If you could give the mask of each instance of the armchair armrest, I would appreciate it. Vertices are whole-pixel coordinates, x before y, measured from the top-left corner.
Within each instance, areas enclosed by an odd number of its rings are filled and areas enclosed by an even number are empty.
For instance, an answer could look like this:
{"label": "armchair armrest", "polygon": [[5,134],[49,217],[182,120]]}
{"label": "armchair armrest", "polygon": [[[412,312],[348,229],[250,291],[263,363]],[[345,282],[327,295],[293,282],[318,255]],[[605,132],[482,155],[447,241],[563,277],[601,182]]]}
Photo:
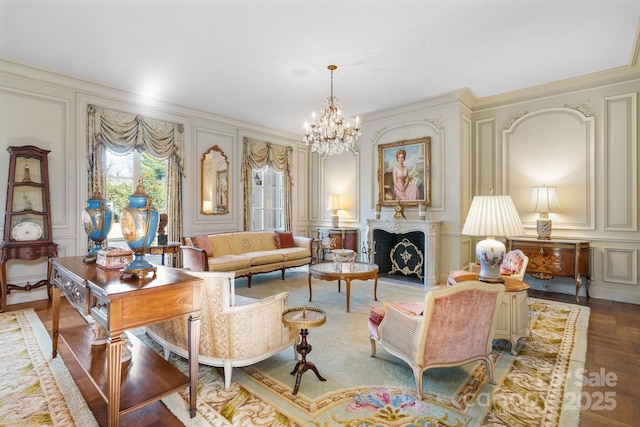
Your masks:
{"label": "armchair armrest", "polygon": [[191,246],[180,246],[182,257],[183,268],[187,269],[191,271],[208,271],[209,269],[207,252],[205,250]]}
{"label": "armchair armrest", "polygon": [[294,236],[294,245],[297,247],[302,247],[308,249],[312,252],[312,245],[313,239],[308,237],[300,236]]}
{"label": "armchair armrest", "polygon": [[390,352],[397,355],[406,360],[412,360],[416,357],[418,341],[417,336],[423,320],[422,316],[405,309],[394,303],[387,302],[385,305],[385,314],[379,328],[380,340],[385,348]]}

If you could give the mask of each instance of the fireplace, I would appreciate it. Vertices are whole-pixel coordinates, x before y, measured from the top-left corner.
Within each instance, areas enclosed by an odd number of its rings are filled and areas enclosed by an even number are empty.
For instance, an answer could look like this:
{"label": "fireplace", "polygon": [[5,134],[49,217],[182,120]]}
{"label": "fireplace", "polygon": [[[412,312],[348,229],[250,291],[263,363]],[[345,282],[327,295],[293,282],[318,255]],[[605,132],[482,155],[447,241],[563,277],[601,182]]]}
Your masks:
{"label": "fireplace", "polygon": [[372,261],[379,266],[379,277],[421,284],[426,288],[435,287],[439,281],[439,251],[440,221],[398,220],[378,220],[368,219],[367,241],[370,243],[375,241],[374,253]]}

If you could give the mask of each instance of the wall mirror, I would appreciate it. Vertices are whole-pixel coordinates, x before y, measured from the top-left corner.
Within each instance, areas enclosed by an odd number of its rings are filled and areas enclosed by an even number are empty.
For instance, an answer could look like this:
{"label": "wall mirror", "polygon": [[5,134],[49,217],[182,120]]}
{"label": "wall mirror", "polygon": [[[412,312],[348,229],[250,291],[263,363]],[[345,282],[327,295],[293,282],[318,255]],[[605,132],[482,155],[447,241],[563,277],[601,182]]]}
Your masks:
{"label": "wall mirror", "polygon": [[216,145],[205,152],[202,158],[201,174],[201,213],[206,214],[225,214],[229,213],[228,203],[229,185],[228,177],[229,169],[229,165],[227,157],[219,147]]}

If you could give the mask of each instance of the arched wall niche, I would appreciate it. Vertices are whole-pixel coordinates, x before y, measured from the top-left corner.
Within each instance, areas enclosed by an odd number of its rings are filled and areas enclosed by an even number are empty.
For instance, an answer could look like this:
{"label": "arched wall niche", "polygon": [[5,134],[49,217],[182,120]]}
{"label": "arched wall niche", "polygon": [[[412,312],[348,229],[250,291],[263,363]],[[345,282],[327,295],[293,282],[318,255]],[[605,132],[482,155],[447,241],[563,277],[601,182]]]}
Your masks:
{"label": "arched wall niche", "polygon": [[551,108],[525,114],[514,121],[503,131],[503,183],[504,193],[511,196],[526,228],[534,228],[538,214],[530,210],[531,187],[542,185],[556,186],[561,209],[559,213],[549,213],[555,230],[567,229],[590,230],[595,229],[594,186],[594,172],[595,168],[594,155],[594,118],[572,108]]}

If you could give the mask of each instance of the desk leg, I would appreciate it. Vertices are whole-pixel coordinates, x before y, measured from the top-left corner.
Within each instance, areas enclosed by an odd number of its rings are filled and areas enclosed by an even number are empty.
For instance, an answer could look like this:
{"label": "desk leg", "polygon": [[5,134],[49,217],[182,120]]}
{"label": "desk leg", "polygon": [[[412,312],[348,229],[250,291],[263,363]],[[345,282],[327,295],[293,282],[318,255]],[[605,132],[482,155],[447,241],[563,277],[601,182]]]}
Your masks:
{"label": "desk leg", "polygon": [[60,308],[61,290],[57,287],[53,285],[52,292],[52,306],[53,310],[52,319],[52,358],[57,358],[57,351],[59,331],[59,322]]}
{"label": "desk leg", "polygon": [[122,347],[123,343],[120,334],[113,336],[110,333],[106,343],[107,359],[107,414],[109,427],[117,427],[119,423],[120,395],[121,383]]}
{"label": "desk leg", "polygon": [[190,410],[189,410],[191,418],[195,417],[197,410],[197,395],[198,373],[198,359],[199,351],[200,329],[200,325],[199,312],[198,314],[189,316],[188,325],[188,340],[189,352],[188,356],[189,364],[190,390]]}

